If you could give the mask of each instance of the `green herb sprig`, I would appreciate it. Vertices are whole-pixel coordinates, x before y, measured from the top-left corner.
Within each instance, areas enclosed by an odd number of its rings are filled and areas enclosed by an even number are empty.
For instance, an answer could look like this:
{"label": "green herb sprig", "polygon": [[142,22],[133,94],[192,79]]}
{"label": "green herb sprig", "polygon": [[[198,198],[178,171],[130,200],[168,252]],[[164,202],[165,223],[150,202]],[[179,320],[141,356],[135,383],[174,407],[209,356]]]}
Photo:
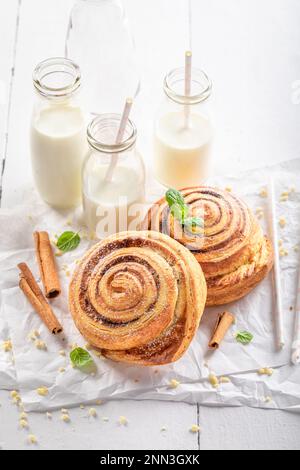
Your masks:
{"label": "green herb sprig", "polygon": [[180,191],[173,189],[169,189],[166,193],[166,200],[170,208],[171,214],[180,222],[182,226],[186,227],[189,229],[193,229],[196,227],[204,227],[203,219],[199,217],[189,217],[189,209],[187,204],[185,203],[184,198]]}
{"label": "green herb sprig", "polygon": [[247,331],[238,331],[235,336],[236,340],[242,344],[245,345],[249,344],[253,339],[254,338],[253,334]]}
{"label": "green herb sprig", "polygon": [[80,243],[81,240],[78,232],[76,233],[72,231],[65,231],[65,232],[61,234],[57,241],[57,246],[60,251],[64,253],[76,249]]}
{"label": "green herb sprig", "polygon": [[85,368],[93,365],[94,363],[93,359],[89,352],[84,349],[80,347],[77,347],[70,352],[70,358],[73,365],[78,368]]}

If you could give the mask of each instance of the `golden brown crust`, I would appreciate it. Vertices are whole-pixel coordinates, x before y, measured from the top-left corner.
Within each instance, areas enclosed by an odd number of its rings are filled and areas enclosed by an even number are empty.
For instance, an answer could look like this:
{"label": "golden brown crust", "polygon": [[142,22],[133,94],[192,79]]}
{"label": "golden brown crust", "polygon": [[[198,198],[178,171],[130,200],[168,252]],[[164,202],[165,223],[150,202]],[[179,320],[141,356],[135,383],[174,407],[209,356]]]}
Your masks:
{"label": "golden brown crust", "polygon": [[207,289],[203,273],[198,263],[188,250],[168,236],[154,232],[124,232],[110,237],[94,246],[83,258],[76,269],[71,282],[69,299],[70,309],[77,327],[91,345],[102,350],[104,355],[114,360],[145,365],[165,364],[179,359],[188,347],[198,327],[205,306]]}
{"label": "golden brown crust", "polygon": [[217,305],[229,303],[242,297],[252,290],[266,275],[271,269],[273,262],[273,252],[270,242],[264,238],[261,228],[251,211],[244,202],[229,192],[210,187],[201,186],[192,188],[185,188],[181,190],[186,202],[189,206],[191,215],[201,217],[204,221],[204,227],[200,227],[193,231],[183,230],[178,221],[173,218],[165,198],[160,199],[149,211],[144,222],[144,228],[160,231],[169,235],[191,250],[202,268],[206,278],[208,287],[207,305]]}

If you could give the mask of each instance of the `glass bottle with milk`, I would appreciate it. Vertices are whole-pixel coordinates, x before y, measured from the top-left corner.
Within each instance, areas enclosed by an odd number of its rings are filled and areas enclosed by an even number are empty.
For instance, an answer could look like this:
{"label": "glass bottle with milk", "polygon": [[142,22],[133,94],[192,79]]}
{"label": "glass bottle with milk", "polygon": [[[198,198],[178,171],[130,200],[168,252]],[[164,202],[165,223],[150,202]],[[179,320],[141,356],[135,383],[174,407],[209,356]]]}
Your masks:
{"label": "glass bottle with milk", "polygon": [[195,186],[203,183],[208,175],[210,163],[213,132],[212,124],[209,112],[208,99],[211,93],[211,83],[207,75],[201,70],[193,68],[191,74],[191,91],[187,97],[184,93],[185,71],[183,67],[171,71],[164,79],[164,87],[165,99],[155,120],[154,139],[154,169],[157,180],[165,186],[178,189],[190,186]]}
{"label": "glass bottle with milk", "polygon": [[50,58],[38,64],[34,71],[33,81],[37,96],[33,111],[31,125],[31,155],[33,174],[37,190],[44,201],[55,208],[65,209],[77,206],[81,201],[81,173],[83,160],[87,149],[85,116],[80,106],[79,93],[81,82],[80,68],[72,61],[64,58]]}
{"label": "glass bottle with milk", "polygon": [[90,234],[99,238],[103,238],[114,233],[126,230],[137,230],[144,215],[145,183],[145,170],[143,160],[136,148],[137,131],[132,121],[128,119],[122,141],[116,144],[116,138],[120,125],[121,116],[117,114],[103,114],[94,118],[87,128],[87,138],[89,147],[83,167],[83,206],[86,223]]}

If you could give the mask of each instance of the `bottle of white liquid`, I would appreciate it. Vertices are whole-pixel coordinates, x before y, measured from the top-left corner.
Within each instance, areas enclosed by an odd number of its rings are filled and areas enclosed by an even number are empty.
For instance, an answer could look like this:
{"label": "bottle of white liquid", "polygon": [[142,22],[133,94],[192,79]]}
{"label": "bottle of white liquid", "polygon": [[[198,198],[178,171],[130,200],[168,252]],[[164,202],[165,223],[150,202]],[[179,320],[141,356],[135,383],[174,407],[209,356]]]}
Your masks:
{"label": "bottle of white liquid", "polygon": [[[145,173],[143,160],[136,148],[136,140],[137,134],[136,129],[132,121],[128,120],[122,142],[118,144],[115,143],[120,123],[121,116],[117,114],[103,114],[95,118],[88,127],[87,134],[89,149],[83,167],[83,203],[85,219],[90,235],[94,235],[98,238],[103,238],[114,233],[126,230],[136,230],[144,217],[145,179]],[[111,167],[112,159],[115,163],[112,173],[108,171]]]}
{"label": "bottle of white liquid", "polygon": [[31,126],[31,155],[33,174],[37,190],[45,202],[56,208],[63,209],[77,206],[81,201],[81,173],[83,161],[87,148],[84,114],[79,104],[80,71],[77,65],[68,59],[60,58],[52,58],[42,62],[36,67],[33,77],[34,85],[37,92],[37,98],[33,112]]}
{"label": "bottle of white liquid", "polygon": [[192,69],[191,80],[191,92],[189,96],[184,95],[184,86],[185,72],[182,67],[171,71],[164,80],[164,90],[166,97],[155,122],[154,139],[154,164],[156,177],[163,185],[178,189],[190,186],[195,186],[203,183],[208,175],[211,157],[213,129],[207,102],[211,92],[211,83],[206,74],[202,70]]}
{"label": "bottle of white liquid", "polygon": [[87,106],[88,111],[94,114],[100,114],[110,112],[119,112],[128,96],[136,98],[140,87],[140,75],[133,37],[127,15],[122,0],[74,0],[74,4],[70,14],[66,40],[65,55],[80,65],[84,87],[82,91],[84,100]]}

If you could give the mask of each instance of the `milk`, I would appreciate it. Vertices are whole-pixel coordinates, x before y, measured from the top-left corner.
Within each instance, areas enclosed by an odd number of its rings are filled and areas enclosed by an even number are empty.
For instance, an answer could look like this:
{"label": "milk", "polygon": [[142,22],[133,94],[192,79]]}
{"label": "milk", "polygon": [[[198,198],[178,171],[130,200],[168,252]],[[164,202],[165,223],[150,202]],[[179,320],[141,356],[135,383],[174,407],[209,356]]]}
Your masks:
{"label": "milk", "polygon": [[139,177],[135,170],[129,168],[119,164],[114,171],[112,181],[106,181],[105,176],[107,172],[107,166],[98,165],[93,172],[89,173],[84,185],[83,203],[86,222],[89,230],[90,234],[94,234],[99,238],[103,238],[114,233],[126,230],[135,230],[143,217],[144,187],[143,182],[139,181]]}
{"label": "milk", "polygon": [[53,206],[59,208],[67,208],[75,206],[79,204],[81,200],[81,171],[83,159],[87,149],[85,123],[84,117],[80,108],[75,106],[71,106],[66,103],[49,104],[34,115],[31,128],[31,154],[34,179],[38,190],[44,201]]}
{"label": "milk", "polygon": [[156,178],[163,184],[168,187],[172,187],[178,189],[188,186],[195,186],[202,183],[207,176],[211,150],[212,134],[212,128],[210,120],[199,114],[190,112],[188,120],[188,126],[185,126],[185,116],[183,111],[170,112],[164,115],[157,121],[154,140],[154,159]]}

